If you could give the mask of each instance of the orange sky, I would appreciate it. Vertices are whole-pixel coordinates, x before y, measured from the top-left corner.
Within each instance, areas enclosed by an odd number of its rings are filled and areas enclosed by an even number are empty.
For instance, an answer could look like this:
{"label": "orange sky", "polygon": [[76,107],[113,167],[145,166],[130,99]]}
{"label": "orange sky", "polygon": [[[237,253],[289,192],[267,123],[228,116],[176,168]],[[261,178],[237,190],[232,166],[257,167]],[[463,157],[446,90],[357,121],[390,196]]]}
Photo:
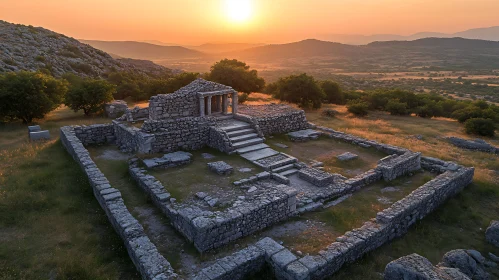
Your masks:
{"label": "orange sky", "polygon": [[251,0],[252,12],[250,18],[246,21],[237,23],[231,20],[227,14],[224,0],[0,0],[0,19],[10,22],[41,26],[69,36],[81,39],[112,40],[157,40],[169,43],[188,44],[199,44],[207,42],[243,42],[276,43],[288,42],[309,38],[319,38],[326,34],[398,34],[407,35],[422,31],[431,31],[452,33],[472,28],[499,25],[499,0],[255,0]]}

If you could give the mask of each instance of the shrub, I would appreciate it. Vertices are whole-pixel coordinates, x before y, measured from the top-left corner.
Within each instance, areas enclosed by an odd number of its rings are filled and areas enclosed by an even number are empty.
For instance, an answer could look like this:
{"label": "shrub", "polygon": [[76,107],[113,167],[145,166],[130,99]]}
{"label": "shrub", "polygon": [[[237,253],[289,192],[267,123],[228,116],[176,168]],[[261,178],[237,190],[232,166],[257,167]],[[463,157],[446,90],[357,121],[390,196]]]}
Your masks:
{"label": "shrub", "polygon": [[73,85],[67,94],[65,100],[65,104],[76,112],[83,109],[85,115],[97,112],[101,110],[103,105],[113,99],[113,94],[116,90],[115,86],[103,80],[86,79]]}
{"label": "shrub", "polygon": [[324,93],[322,89],[314,78],[304,73],[300,75],[293,75],[279,79],[276,83],[276,91],[272,94],[275,98],[297,104],[302,108],[312,108],[317,109],[321,107],[324,97]]}
{"label": "shrub", "polygon": [[241,104],[247,101],[249,97],[249,94],[245,93],[242,93],[242,94],[238,96],[238,103]]}
{"label": "shrub", "polygon": [[55,109],[62,103],[65,94],[67,90],[67,82],[63,80],[58,80],[48,75],[43,74],[39,72],[33,72],[21,71],[14,73],[8,73],[0,76],[0,119],[19,119],[26,123],[30,123],[35,118],[43,118],[46,114]]}
{"label": "shrub", "polygon": [[345,104],[345,97],[341,89],[339,84],[330,80],[325,80],[320,82],[320,85],[323,91],[324,91],[325,97],[326,102],[336,104]]}
{"label": "shrub", "polygon": [[338,113],[339,112],[333,109],[326,109],[322,111],[321,115],[325,116],[326,117],[335,117]]}
{"label": "shrub", "polygon": [[386,111],[390,112],[391,115],[404,115],[408,114],[407,105],[408,104],[400,102],[397,100],[391,100],[386,104],[385,109]]}
{"label": "shrub", "polygon": [[495,133],[495,126],[493,120],[489,119],[479,118],[472,118],[465,121],[465,129],[466,133],[471,134],[475,134],[485,136],[493,137]]}
{"label": "shrub", "polygon": [[354,101],[347,104],[347,111],[357,116],[365,116],[368,114],[369,104],[363,101]]}

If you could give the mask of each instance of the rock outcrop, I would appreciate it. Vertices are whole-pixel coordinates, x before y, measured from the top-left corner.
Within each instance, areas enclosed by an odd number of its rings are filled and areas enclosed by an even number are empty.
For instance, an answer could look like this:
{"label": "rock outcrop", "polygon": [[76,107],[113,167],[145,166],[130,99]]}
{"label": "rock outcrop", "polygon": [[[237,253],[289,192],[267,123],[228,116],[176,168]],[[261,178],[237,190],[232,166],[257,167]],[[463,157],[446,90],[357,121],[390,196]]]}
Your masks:
{"label": "rock outcrop", "polygon": [[486,272],[485,267],[490,265],[490,262],[477,251],[473,250],[456,249],[448,252],[444,255],[441,262],[434,267],[429,260],[417,254],[413,254],[402,257],[389,263],[385,269],[384,280],[412,279],[431,280],[437,279],[442,280],[449,280],[453,279],[465,280],[469,279],[478,280],[486,280],[490,279],[490,275]]}
{"label": "rock outcrop", "polygon": [[492,221],[489,227],[487,228],[486,233],[486,240],[490,243],[498,247],[499,247],[499,221]]}

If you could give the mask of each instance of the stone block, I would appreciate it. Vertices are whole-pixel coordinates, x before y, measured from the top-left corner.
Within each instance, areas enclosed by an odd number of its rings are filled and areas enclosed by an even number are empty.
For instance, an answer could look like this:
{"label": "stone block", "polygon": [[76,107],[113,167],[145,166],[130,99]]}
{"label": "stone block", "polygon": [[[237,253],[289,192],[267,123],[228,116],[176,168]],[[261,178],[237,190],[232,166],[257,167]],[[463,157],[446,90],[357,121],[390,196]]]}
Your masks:
{"label": "stone block", "polygon": [[29,136],[31,141],[44,140],[49,140],[50,138],[50,134],[48,130],[43,131],[29,132]]}
{"label": "stone block", "polygon": [[348,152],[346,152],[342,154],[337,156],[337,159],[341,161],[348,161],[353,160],[358,158],[358,155]]}
{"label": "stone block", "polygon": [[32,126],[28,126],[28,133],[32,132],[36,132],[41,131],[41,129],[39,125],[36,125]]}
{"label": "stone block", "polygon": [[485,234],[486,236],[486,240],[497,247],[499,247],[499,221],[492,221],[487,229]]}
{"label": "stone block", "polygon": [[233,167],[223,161],[219,161],[215,162],[212,162],[207,164],[208,167],[211,171],[220,175],[229,175],[233,173]]}

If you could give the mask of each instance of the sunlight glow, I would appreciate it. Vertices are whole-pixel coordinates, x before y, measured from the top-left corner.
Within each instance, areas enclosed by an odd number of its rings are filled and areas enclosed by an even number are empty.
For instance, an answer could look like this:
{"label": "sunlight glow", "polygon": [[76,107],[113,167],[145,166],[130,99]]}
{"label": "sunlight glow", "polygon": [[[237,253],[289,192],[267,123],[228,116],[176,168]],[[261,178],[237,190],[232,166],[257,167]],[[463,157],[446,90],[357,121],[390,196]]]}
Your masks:
{"label": "sunlight glow", "polygon": [[252,13],[252,5],[251,0],[225,0],[225,5],[227,16],[228,16],[230,20],[237,22],[242,22],[247,21],[250,17]]}

